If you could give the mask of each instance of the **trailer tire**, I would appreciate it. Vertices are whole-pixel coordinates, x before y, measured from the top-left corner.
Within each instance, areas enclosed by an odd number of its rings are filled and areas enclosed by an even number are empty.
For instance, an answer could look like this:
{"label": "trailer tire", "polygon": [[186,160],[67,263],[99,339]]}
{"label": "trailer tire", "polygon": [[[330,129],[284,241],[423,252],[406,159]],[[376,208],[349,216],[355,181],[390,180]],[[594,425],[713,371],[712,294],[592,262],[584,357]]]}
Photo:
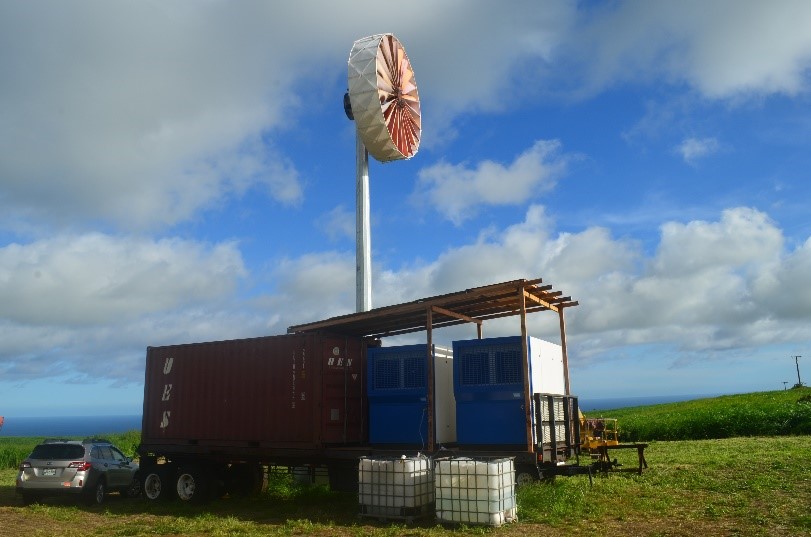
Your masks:
{"label": "trailer tire", "polygon": [[153,502],[164,501],[171,499],[171,480],[169,477],[170,473],[164,469],[152,468],[142,474],[142,484],[141,488],[143,496],[146,500]]}
{"label": "trailer tire", "polygon": [[356,492],[358,489],[358,483],[359,479],[358,475],[357,464],[353,465],[343,462],[339,463],[333,463],[328,465],[328,469],[329,485],[331,490],[341,492]]}
{"label": "trailer tire", "polygon": [[258,495],[267,489],[267,477],[264,468],[261,464],[245,463],[239,463],[229,466],[228,471],[227,487],[229,495],[240,497],[254,496]]}
{"label": "trailer tire", "polygon": [[540,482],[546,484],[553,484],[556,480],[557,473],[554,471],[554,467],[548,465],[544,465],[539,468]]}
{"label": "trailer tire", "polygon": [[140,475],[136,474],[133,478],[132,482],[124,489],[120,490],[123,497],[130,498],[136,498],[141,495],[142,484]]}
{"label": "trailer tire", "polygon": [[176,496],[180,501],[187,503],[204,503],[208,498],[208,486],[210,479],[209,473],[203,467],[193,466],[181,468],[177,475],[175,482],[176,486],[175,488]]}
{"label": "trailer tire", "polygon": [[538,480],[538,472],[537,468],[528,466],[517,466],[515,472],[515,485],[521,486],[537,482]]}

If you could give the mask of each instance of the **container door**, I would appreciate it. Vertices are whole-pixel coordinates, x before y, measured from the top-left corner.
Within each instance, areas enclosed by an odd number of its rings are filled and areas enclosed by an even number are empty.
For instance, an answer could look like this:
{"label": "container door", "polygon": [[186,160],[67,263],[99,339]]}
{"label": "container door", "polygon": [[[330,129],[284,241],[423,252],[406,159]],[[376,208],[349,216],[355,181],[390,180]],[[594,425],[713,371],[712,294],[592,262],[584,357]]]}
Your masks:
{"label": "container door", "polygon": [[359,443],[366,441],[365,366],[365,345],[359,339],[325,336],[322,341],[322,366],[323,370],[322,401],[322,443],[329,444]]}

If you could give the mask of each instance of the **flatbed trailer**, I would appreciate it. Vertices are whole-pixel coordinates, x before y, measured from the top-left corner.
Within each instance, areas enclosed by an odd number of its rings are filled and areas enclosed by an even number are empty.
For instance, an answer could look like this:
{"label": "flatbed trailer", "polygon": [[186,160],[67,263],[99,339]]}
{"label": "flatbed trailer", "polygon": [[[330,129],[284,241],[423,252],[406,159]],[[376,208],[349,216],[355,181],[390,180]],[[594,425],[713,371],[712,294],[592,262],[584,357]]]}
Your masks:
{"label": "flatbed trailer", "polygon": [[[327,467],[333,488],[350,489],[357,483],[357,459],[407,454],[406,447],[431,456],[514,457],[519,482],[565,472],[565,462],[579,454],[579,424],[577,398],[570,395],[564,310],[579,304],[538,279],[523,279],[485,286],[290,327],[286,335],[239,340],[148,348],[141,447],[139,451],[144,494],[152,501],[178,496],[183,501],[194,501],[224,493],[243,494],[259,489],[264,466]],[[517,315],[520,319],[523,372],[524,443],[508,445],[439,445],[435,433],[433,360],[427,356],[427,437],[424,445],[395,447],[369,444],[364,366],[367,348],[379,345],[382,338],[425,330],[428,350],[433,348],[433,330],[465,323],[475,324],[477,339],[483,339],[483,321]],[[564,394],[531,393],[526,315],[549,310],[558,314]]]}

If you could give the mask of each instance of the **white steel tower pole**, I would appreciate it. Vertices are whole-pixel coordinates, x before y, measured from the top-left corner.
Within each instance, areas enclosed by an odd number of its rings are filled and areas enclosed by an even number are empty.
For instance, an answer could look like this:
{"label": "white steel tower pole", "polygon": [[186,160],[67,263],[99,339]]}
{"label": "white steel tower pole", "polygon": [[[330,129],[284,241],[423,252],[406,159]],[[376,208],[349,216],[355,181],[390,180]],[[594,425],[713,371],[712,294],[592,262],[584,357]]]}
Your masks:
{"label": "white steel tower pole", "polygon": [[356,278],[356,312],[369,311],[372,307],[371,270],[369,179],[368,168],[368,152],[359,134],[356,134]]}

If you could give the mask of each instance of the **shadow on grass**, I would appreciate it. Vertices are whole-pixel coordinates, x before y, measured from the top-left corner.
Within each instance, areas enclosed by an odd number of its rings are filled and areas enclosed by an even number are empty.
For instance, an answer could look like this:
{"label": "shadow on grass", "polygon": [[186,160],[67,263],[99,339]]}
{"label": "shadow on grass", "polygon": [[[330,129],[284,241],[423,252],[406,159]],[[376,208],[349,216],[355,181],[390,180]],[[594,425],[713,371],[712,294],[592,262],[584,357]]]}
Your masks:
{"label": "shadow on grass", "polygon": [[[126,498],[117,493],[109,494],[103,505],[87,505],[81,496],[76,495],[46,496],[34,505],[24,506],[20,495],[16,494],[14,486],[2,485],[0,489],[0,508],[9,508],[23,517],[36,516],[36,511],[46,508],[66,509],[76,513],[93,513],[118,519],[118,523],[126,525],[129,518],[140,520],[147,516],[157,523],[182,529],[191,521],[199,521],[204,524],[209,520],[213,524],[220,524],[223,519],[260,525],[283,526],[292,524],[299,526],[315,525],[347,527],[357,526],[386,527],[405,524],[405,521],[397,519],[381,520],[359,516],[359,507],[356,494],[330,491],[323,487],[304,487],[282,496],[268,492],[251,498],[227,497],[215,499],[199,504],[185,504],[178,501],[151,502],[142,497],[136,498]],[[432,516],[407,523],[409,527],[433,527],[437,524]]]}

